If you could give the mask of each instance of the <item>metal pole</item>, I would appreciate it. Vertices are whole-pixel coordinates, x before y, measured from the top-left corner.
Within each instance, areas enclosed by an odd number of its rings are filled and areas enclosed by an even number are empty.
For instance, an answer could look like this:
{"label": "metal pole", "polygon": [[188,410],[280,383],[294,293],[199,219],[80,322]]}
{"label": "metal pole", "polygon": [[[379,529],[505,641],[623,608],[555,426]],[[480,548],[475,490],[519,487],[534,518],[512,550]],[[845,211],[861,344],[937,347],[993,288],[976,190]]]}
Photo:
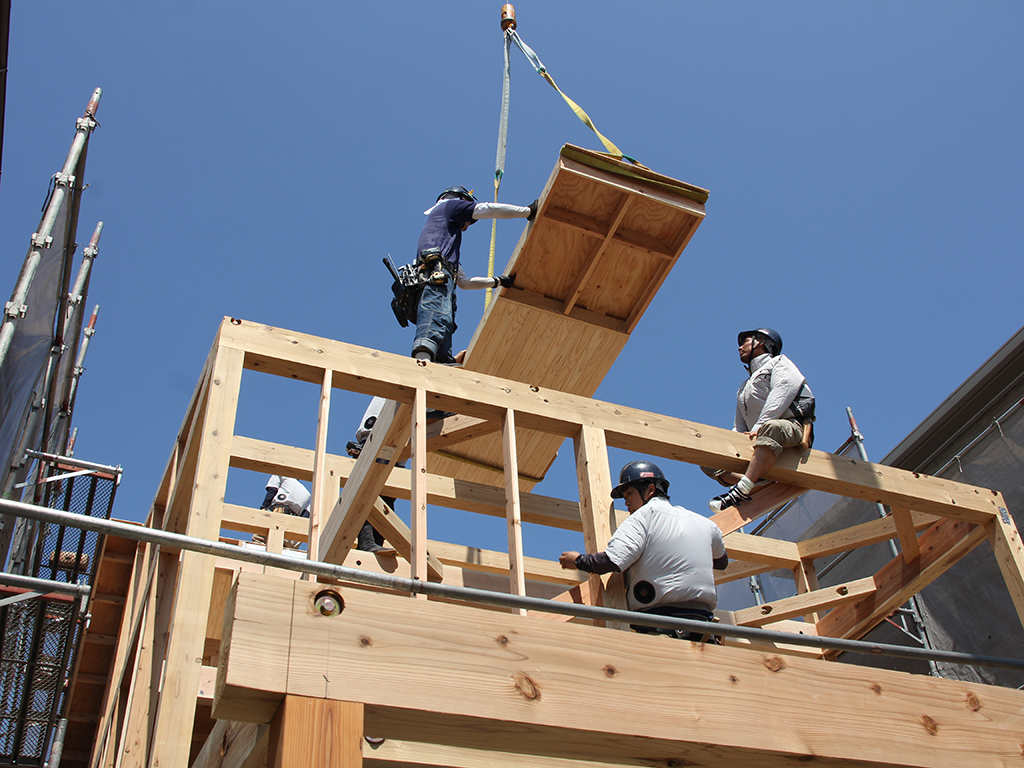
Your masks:
{"label": "metal pole", "polygon": [[50,593],[66,594],[75,597],[87,597],[92,589],[87,585],[57,581],[8,573],[0,573],[0,585],[19,588],[25,588],[45,594]]}
{"label": "metal pole", "polygon": [[27,297],[42,257],[41,251],[49,246],[52,241],[51,233],[64,198],[73,181],[72,173],[85,146],[89,135],[97,124],[94,118],[102,92],[98,87],[94,92],[83,117],[77,121],[76,134],[62,171],[57,176],[56,187],[49,201],[38,231],[31,238],[32,248],[27,256],[11,299],[6,306],[5,318],[0,330],[0,366],[5,361],[18,320],[24,314]]}
{"label": "metal pole", "polygon": [[[925,629],[924,623],[921,617],[916,596],[912,596],[907,602],[910,612],[910,619],[917,632],[912,632],[908,624],[906,615],[901,614],[900,619],[905,633],[917,639],[925,649],[931,649],[931,645]],[[851,429],[851,433],[859,455],[865,462],[869,461],[862,434],[860,433],[851,408],[846,408]],[[928,663],[929,673],[933,676],[941,676],[938,668],[934,661],[930,659]],[[893,558],[899,557],[901,553],[893,540],[889,538],[888,542]],[[876,502],[876,507],[880,517],[884,519],[887,515],[884,505]]]}
{"label": "metal pole", "polygon": [[58,768],[61,760],[68,721],[67,718],[61,718],[57,724],[49,758],[46,764],[46,768]]}
{"label": "metal pole", "polygon": [[115,521],[88,517],[0,498],[0,511],[41,521],[154,544],[177,550],[186,550],[363,584],[379,588],[511,608],[522,608],[595,620],[611,621],[825,649],[838,651],[919,659],[932,657],[945,661],[1024,670],[1024,660],[914,648],[902,646],[797,634],[677,618],[521,596],[409,579],[326,563],[266,552]]}

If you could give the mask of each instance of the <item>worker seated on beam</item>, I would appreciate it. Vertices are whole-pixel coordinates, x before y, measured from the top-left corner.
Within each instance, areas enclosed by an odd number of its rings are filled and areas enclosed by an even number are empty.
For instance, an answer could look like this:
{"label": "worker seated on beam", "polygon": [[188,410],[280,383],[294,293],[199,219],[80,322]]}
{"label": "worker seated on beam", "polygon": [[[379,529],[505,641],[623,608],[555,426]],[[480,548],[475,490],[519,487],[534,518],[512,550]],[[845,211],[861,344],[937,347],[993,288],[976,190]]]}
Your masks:
{"label": "worker seated on beam", "polygon": [[[613,499],[623,499],[630,515],[614,533],[605,551],[585,554],[573,551],[563,552],[558,560],[562,568],[594,573],[622,572],[625,576],[628,608],[635,611],[678,618],[713,621],[717,598],[713,570],[724,570],[729,563],[720,528],[709,519],[671,503],[667,492],[669,484],[658,465],[642,460],[628,463],[622,468],[618,485],[610,492]],[[647,634],[661,634],[688,640],[701,641],[711,634],[630,625],[636,632]]]}
{"label": "worker seated on beam", "polygon": [[[293,478],[272,475],[268,479],[266,485],[266,495],[260,509],[306,518],[310,518],[310,506],[311,494],[302,483]],[[285,539],[285,547],[293,549],[298,549],[302,546],[300,541]],[[253,534],[252,542],[266,546],[266,540],[261,534]]]}
{"label": "worker seated on beam", "polygon": [[461,186],[449,187],[439,195],[436,204],[424,212],[428,218],[420,236],[417,249],[417,263],[431,276],[419,295],[416,316],[417,328],[412,350],[413,357],[445,364],[454,364],[456,360],[452,353],[452,337],[456,328],[456,286],[463,288],[485,288],[512,287],[515,276],[498,276],[491,278],[466,278],[460,267],[460,249],[463,232],[478,219],[525,218],[532,222],[539,202],[535,200],[529,207],[497,203],[477,202],[471,191]]}
{"label": "worker seated on beam", "polygon": [[784,448],[799,446],[806,450],[812,446],[815,400],[804,376],[789,358],[781,354],[783,343],[781,336],[770,327],[739,332],[738,336],[739,356],[750,376],[738,391],[734,431],[744,433],[754,441],[753,454],[744,474],[702,467],[703,471],[730,490],[715,497],[709,501],[709,508],[716,513],[751,500],[751,491],[771,468]]}

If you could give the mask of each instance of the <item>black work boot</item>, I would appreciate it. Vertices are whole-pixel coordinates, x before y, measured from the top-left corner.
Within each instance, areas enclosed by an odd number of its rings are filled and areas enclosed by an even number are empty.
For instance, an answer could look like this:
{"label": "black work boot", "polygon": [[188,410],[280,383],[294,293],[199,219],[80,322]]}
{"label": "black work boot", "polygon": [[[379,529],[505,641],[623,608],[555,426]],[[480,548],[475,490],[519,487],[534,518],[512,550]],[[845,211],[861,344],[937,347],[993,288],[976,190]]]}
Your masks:
{"label": "black work boot", "polygon": [[374,538],[374,530],[371,524],[367,521],[363,525],[357,537],[357,550],[372,553],[382,551],[384,548],[377,543]]}

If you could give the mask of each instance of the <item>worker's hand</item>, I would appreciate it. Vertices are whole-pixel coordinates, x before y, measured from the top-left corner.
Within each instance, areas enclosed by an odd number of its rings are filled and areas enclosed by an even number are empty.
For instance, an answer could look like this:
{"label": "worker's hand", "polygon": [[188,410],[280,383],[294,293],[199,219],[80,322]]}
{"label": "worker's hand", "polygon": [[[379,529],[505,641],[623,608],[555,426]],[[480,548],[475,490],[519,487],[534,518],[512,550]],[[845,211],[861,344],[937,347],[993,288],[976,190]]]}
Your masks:
{"label": "worker's hand", "polygon": [[533,201],[529,206],[530,212],[526,220],[532,222],[536,216],[539,206],[539,198]]}
{"label": "worker's hand", "polygon": [[579,557],[580,553],[576,551],[566,551],[561,554],[559,558],[559,563],[563,569],[571,569],[575,570],[576,568],[575,562],[577,557]]}
{"label": "worker's hand", "polygon": [[514,273],[511,275],[498,275],[497,278],[501,287],[506,288],[510,288],[514,286],[516,278],[516,274]]}

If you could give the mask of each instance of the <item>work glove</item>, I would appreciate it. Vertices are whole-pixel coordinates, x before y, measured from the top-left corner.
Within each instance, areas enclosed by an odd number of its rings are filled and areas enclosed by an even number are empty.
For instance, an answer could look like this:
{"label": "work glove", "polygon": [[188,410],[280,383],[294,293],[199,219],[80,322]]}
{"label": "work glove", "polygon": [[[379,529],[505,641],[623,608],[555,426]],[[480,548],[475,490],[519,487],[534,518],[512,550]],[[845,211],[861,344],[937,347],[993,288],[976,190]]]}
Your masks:
{"label": "work glove", "polygon": [[512,275],[499,275],[495,277],[501,287],[506,288],[510,288],[514,286],[516,276],[514,272]]}
{"label": "work glove", "polygon": [[527,218],[527,221],[532,222],[536,216],[539,206],[539,199],[535,199],[528,207],[529,207],[530,212]]}

